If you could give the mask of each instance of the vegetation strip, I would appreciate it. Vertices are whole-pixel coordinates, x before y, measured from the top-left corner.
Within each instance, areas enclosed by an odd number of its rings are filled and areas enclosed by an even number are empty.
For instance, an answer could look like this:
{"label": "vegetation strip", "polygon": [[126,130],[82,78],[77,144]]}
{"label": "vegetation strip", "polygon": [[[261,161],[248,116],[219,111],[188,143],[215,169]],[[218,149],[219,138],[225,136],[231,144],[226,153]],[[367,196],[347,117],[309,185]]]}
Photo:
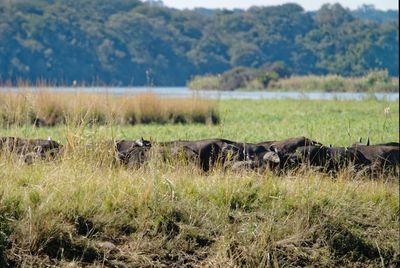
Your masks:
{"label": "vegetation strip", "polygon": [[191,98],[163,98],[151,93],[144,93],[133,96],[110,96],[106,94],[93,93],[93,94],[80,92],[72,93],[58,93],[41,89],[30,91],[20,87],[17,92],[0,92],[0,126],[7,127],[15,125],[33,125],[37,127],[52,127],[61,124],[83,125],[126,124],[130,125],[155,123],[159,124],[172,123],[176,123],[185,124],[189,123],[210,124],[216,124],[220,121],[216,106],[216,102],[195,97]]}
{"label": "vegetation strip", "polygon": [[332,92],[364,92],[368,93],[379,92],[399,92],[399,77],[390,77],[387,71],[370,71],[367,75],[356,77],[347,77],[336,75],[331,75],[319,76],[315,75],[301,76],[289,76],[288,71],[278,65],[274,65],[259,69],[239,67],[225,72],[220,75],[216,75],[196,76],[186,84],[190,89],[199,90],[203,89],[212,90],[223,90],[227,91],[240,90],[246,90],[250,91],[261,90],[284,91],[302,91],[309,92],[313,91]]}

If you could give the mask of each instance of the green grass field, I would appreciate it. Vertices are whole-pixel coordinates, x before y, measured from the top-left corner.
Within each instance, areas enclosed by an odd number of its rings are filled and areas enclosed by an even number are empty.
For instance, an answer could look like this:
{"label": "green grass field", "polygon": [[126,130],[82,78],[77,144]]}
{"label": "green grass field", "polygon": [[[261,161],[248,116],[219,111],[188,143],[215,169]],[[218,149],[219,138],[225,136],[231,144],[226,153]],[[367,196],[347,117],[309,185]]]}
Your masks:
{"label": "green grass field", "polygon": [[46,267],[50,266],[71,267],[185,267],[290,267],[294,266],[335,267],[339,266],[358,267],[395,267],[400,265],[399,228],[399,187],[397,178],[372,179],[353,176],[345,170],[334,179],[318,172],[307,171],[281,176],[251,172],[234,172],[219,170],[204,174],[195,167],[161,163],[155,158],[137,171],[114,165],[112,150],[106,140],[125,138],[135,139],[141,137],[157,141],[221,137],[234,140],[252,142],[305,135],[326,144],[349,145],[361,138],[369,137],[373,143],[399,140],[399,102],[363,101],[314,101],[276,100],[260,101],[230,100],[219,102],[221,125],[156,125],[77,127],[67,125],[49,128],[18,127],[0,130],[0,136],[14,136],[34,138],[52,138],[66,145],[66,152],[63,158],[54,162],[36,162],[29,166],[12,156],[2,154],[0,161],[0,267]]}
{"label": "green grass field", "polygon": [[[375,143],[398,139],[399,131],[399,107],[397,102],[389,102],[372,100],[362,101],[355,101],[267,100],[254,101],[248,100],[231,100],[220,102],[219,107],[221,121],[219,125],[190,124],[186,125],[176,125],[172,124],[162,125],[157,124],[129,126],[118,125],[94,127],[82,127],[60,126],[53,128],[37,128],[29,126],[6,129],[0,129],[0,136],[41,137],[45,138],[49,136],[64,143],[68,135],[85,139],[103,139],[122,138],[133,139],[142,136],[147,139],[158,141],[164,141],[176,139],[197,139],[219,137],[240,141],[252,142],[291,137],[303,135],[318,140],[324,144],[349,145],[355,142],[362,136],[365,141],[368,136]],[[386,107],[389,107],[389,113],[384,112]]]}

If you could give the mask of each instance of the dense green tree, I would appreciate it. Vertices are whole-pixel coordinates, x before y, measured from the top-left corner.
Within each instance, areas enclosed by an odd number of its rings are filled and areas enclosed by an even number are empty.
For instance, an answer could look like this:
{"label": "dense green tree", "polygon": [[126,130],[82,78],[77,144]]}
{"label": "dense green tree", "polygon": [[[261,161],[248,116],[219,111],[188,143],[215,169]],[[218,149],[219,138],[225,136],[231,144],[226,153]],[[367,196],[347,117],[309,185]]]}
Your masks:
{"label": "dense green tree", "polygon": [[[371,21],[364,22],[353,18],[350,12],[337,4],[333,5],[324,5],[316,17],[318,27],[310,31],[301,41],[310,50],[318,57],[317,66],[325,73],[331,73],[345,75],[361,75],[365,74],[372,69],[388,69],[391,75],[398,75],[398,68],[394,64],[398,66],[393,57],[398,58],[398,23],[392,22],[381,24]],[[388,58],[389,50],[392,56]]]}
{"label": "dense green tree", "polygon": [[192,76],[206,74],[220,74],[237,67],[270,69],[278,62],[286,74],[326,74],[330,73],[350,76],[364,74],[373,69],[387,69],[391,75],[399,75],[398,19],[393,19],[393,14],[377,11],[372,6],[363,7],[362,13],[348,10],[337,4],[322,6],[318,12],[307,12],[298,4],[287,4],[269,7],[253,7],[247,10],[179,10],[146,3],[136,0],[117,0],[113,1],[99,0],[0,0],[0,79],[14,81],[21,79],[34,82],[41,79],[61,84],[69,84],[74,80],[87,83],[102,83],[114,85],[184,85]]}

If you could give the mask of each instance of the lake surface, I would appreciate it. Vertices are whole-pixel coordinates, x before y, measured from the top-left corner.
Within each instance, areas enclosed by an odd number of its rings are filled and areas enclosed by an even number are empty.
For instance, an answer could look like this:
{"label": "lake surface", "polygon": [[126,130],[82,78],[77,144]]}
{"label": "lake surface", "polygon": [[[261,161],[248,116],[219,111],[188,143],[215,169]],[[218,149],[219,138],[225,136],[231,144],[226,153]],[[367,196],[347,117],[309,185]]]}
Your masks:
{"label": "lake surface", "polygon": [[[395,101],[399,100],[399,93],[354,93],[348,92],[344,93],[340,92],[294,92],[250,91],[231,91],[199,90],[194,91],[186,87],[53,87],[55,88],[49,87],[45,91],[64,92],[76,92],[101,93],[115,95],[133,95],[143,93],[153,93],[165,97],[199,97],[209,99],[298,99],[321,100],[363,100],[371,98],[375,98],[379,100]],[[17,88],[0,88],[0,91],[17,91]],[[34,91],[39,90],[33,87],[26,89]]]}

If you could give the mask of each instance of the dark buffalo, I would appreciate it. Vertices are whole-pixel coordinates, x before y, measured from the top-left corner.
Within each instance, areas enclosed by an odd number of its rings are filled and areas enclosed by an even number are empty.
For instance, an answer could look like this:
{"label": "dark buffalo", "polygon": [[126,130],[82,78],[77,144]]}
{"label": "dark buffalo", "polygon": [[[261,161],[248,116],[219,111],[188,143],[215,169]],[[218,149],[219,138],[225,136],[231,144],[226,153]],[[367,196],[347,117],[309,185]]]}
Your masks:
{"label": "dark buffalo", "polygon": [[320,143],[302,136],[302,137],[291,138],[279,141],[269,142],[267,142],[272,150],[277,151],[282,154],[294,153],[295,152],[297,148],[307,146],[322,146],[322,144]]}
{"label": "dark buffalo", "polygon": [[57,156],[61,151],[63,146],[59,143],[55,141],[50,138],[46,140],[42,139],[24,139],[16,137],[2,137],[0,140],[0,150],[10,152],[16,153],[24,158],[25,162],[31,163],[34,158],[38,158],[42,159],[49,158],[53,158]]}
{"label": "dark buffalo", "polygon": [[[305,137],[298,137],[277,141],[270,141],[258,143],[258,145],[266,147],[268,152],[274,152],[279,156],[279,161],[271,161],[267,158],[276,159],[276,155],[269,154],[265,154],[264,160],[270,169],[277,170],[282,170],[289,169],[297,167],[302,160],[301,155],[304,154],[304,156],[310,155],[311,152],[310,149],[316,151],[316,148],[312,148],[312,146],[318,147],[323,145],[321,143],[314,141]],[[300,147],[300,151],[296,152]],[[310,152],[306,152],[306,150],[310,151]],[[308,149],[305,147],[309,147]]]}
{"label": "dark buffalo", "polygon": [[228,161],[239,160],[243,160],[244,158],[243,146],[239,143],[224,139],[204,139],[206,140],[188,141],[180,141],[182,140],[158,143],[164,158],[165,159],[170,157],[175,158],[179,155],[184,155],[188,159],[195,160],[204,171],[208,171],[213,166],[217,164],[223,164]]}
{"label": "dark buffalo", "polygon": [[[317,158],[322,158],[323,154],[319,147],[323,145],[322,144],[304,137],[299,137],[278,141],[266,141],[258,143],[241,143],[240,145],[243,149],[245,156],[246,156],[243,162],[235,164],[235,168],[237,169],[241,167],[257,169],[265,169],[277,171],[296,167],[307,158],[313,162],[310,163],[314,164],[317,160]],[[318,152],[321,157],[313,156]]]}
{"label": "dark buffalo", "polygon": [[305,164],[316,167],[325,167],[325,166],[327,162],[328,148],[324,146],[308,145],[310,146],[301,146],[297,148],[294,154],[295,156],[295,161],[291,163]]}
{"label": "dark buffalo", "polygon": [[115,145],[116,157],[120,163],[134,167],[138,167],[146,161],[148,157],[148,152],[152,146],[151,142],[142,138],[137,140],[120,140],[116,141]]}
{"label": "dark buffalo", "polygon": [[267,142],[251,144],[245,144],[245,148],[246,156],[245,161],[253,161],[252,166],[255,168],[265,170],[265,169],[272,170],[276,168],[280,164],[282,160],[282,156],[278,154],[277,150],[272,150]]}
{"label": "dark buffalo", "polygon": [[259,170],[274,169],[274,167],[280,163],[281,159],[277,152],[270,149],[270,145],[276,141],[264,141],[266,142],[254,143],[236,143],[236,146],[239,147],[242,152],[233,165],[233,170],[246,169],[255,169]]}
{"label": "dark buffalo", "polygon": [[334,173],[341,169],[349,167],[359,170],[367,166],[371,163],[363,154],[351,148],[341,147],[326,147],[322,145],[312,145],[308,146],[299,146],[294,153],[288,153],[280,157],[284,165],[281,165],[285,170],[297,168],[301,165],[305,165],[319,168],[330,173]]}
{"label": "dark buffalo", "polygon": [[398,173],[400,162],[400,146],[374,145],[359,145],[351,148],[353,150],[363,155],[363,157],[369,161],[370,163],[371,172],[375,174],[384,172],[389,171]]}
{"label": "dark buffalo", "polygon": [[360,152],[351,147],[328,147],[327,150],[327,157],[326,170],[330,172],[336,172],[342,169],[350,167],[354,168],[357,171],[361,169],[370,165],[371,161],[369,160]]}

